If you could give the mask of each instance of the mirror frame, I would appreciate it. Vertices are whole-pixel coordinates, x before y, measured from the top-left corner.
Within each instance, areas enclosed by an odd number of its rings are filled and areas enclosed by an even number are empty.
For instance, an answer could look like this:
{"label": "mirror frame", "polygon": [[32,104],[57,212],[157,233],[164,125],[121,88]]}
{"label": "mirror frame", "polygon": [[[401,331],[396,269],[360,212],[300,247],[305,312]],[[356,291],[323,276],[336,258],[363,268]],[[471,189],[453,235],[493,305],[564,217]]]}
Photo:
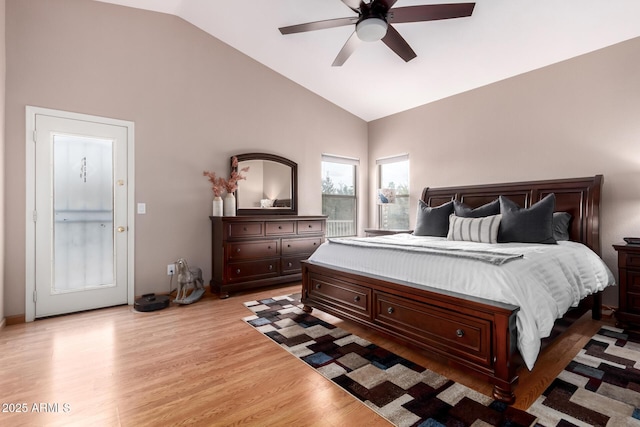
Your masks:
{"label": "mirror frame", "polygon": [[[239,163],[243,161],[254,160],[266,160],[282,164],[291,168],[291,207],[288,209],[284,208],[280,209],[242,208],[236,207],[236,214],[240,216],[243,215],[297,215],[298,211],[298,204],[297,200],[298,196],[297,165],[298,164],[288,159],[277,155],[265,153],[247,153],[237,155],[231,157],[231,170],[237,170],[237,167],[233,167],[233,157],[236,157]],[[236,198],[240,189],[240,184],[235,192]]]}

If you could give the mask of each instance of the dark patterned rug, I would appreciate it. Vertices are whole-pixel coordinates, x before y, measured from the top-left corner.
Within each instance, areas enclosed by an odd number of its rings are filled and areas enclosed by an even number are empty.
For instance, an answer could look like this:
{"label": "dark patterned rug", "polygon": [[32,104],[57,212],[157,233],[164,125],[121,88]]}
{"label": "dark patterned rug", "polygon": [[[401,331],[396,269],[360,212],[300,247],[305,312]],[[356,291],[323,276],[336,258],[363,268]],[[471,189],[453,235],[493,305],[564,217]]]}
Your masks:
{"label": "dark patterned rug", "polygon": [[242,319],[360,400],[394,425],[427,427],[446,426],[534,426],[557,427],[589,425],[614,426],[640,426],[640,361],[640,340],[638,334],[627,333],[614,328],[603,328],[590,342],[527,412],[515,409],[427,369],[302,311],[299,306],[299,295],[291,295],[244,303],[246,307],[256,314]]}

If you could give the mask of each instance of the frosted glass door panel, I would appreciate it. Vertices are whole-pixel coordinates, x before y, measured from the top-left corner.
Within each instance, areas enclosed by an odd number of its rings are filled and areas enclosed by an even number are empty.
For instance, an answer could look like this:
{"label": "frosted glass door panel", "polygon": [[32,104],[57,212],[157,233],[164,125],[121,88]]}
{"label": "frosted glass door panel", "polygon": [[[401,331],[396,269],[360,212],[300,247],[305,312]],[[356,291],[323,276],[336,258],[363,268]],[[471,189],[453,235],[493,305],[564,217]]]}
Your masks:
{"label": "frosted glass door panel", "polygon": [[90,288],[114,286],[114,261],[113,144],[113,140],[61,135],[53,135],[53,225],[54,249],[52,293],[70,292]]}

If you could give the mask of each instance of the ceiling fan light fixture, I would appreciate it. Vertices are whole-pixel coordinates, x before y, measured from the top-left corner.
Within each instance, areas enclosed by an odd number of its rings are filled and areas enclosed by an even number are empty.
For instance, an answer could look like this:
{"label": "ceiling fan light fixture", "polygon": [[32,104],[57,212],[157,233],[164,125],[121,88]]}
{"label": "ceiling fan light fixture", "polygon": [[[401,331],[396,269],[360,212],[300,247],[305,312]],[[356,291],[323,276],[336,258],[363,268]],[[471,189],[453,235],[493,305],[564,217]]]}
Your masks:
{"label": "ceiling fan light fixture", "polygon": [[372,17],[373,18],[368,18],[361,21],[356,25],[356,32],[358,37],[363,41],[368,42],[372,42],[381,40],[386,34],[388,25],[385,20],[380,18]]}

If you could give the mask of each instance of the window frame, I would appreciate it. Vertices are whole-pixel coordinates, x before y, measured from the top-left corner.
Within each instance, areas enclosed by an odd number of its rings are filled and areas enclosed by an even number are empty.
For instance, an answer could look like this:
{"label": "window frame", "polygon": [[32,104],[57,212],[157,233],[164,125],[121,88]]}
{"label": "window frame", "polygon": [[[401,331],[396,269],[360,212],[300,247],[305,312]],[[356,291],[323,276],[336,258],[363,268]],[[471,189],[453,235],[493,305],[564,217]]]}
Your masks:
{"label": "window frame", "polygon": [[[382,166],[394,163],[407,162],[408,166],[407,175],[407,186],[408,190],[407,194],[395,195],[396,199],[407,199],[407,206],[410,206],[410,160],[408,152],[403,154],[395,155],[376,159],[376,171],[377,175],[376,182],[376,198],[375,202],[377,207],[377,227],[381,230],[387,230],[382,223],[383,217],[383,212],[384,204],[377,204],[377,190],[383,188],[382,183]],[[402,229],[410,230],[410,213],[407,209],[406,216],[408,226]],[[391,228],[392,231],[395,228]]]}
{"label": "window frame", "polygon": [[[358,213],[359,191],[358,179],[360,160],[357,158],[322,153],[321,158],[321,171],[322,169],[322,163],[326,163],[345,164],[353,167],[353,196],[341,194],[326,194],[321,190],[322,203],[321,201],[323,213],[324,215],[325,200],[325,196],[338,199],[342,198],[347,199],[353,199],[354,212],[353,215],[353,234],[335,235],[330,235],[330,218],[327,218],[327,224],[326,237],[337,237],[358,236]],[[321,176],[322,182],[326,177]]]}

